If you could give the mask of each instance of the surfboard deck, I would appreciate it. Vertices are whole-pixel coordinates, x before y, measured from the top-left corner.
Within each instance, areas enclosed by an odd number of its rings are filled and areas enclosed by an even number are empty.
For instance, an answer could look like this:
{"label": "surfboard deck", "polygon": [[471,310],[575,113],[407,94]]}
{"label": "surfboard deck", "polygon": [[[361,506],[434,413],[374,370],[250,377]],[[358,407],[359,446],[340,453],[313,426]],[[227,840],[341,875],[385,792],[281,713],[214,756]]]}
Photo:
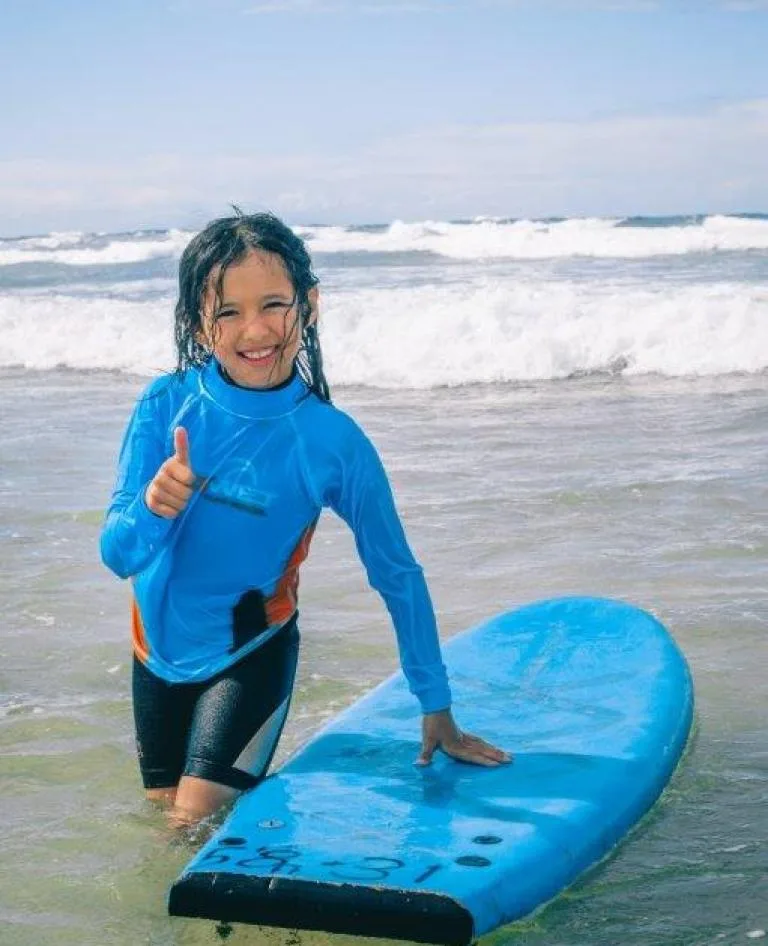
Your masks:
{"label": "surfboard deck", "polygon": [[685,659],[664,627],[650,614],[619,601],[575,597],[543,601],[495,617],[453,638],[443,648],[454,695],[454,713],[460,726],[514,753],[514,763],[491,769],[461,764],[439,754],[428,768],[413,765],[419,751],[420,710],[399,673],[342,713],[272,776],[240,799],[221,828],[193,859],[170,890],[169,911],[175,915],[463,946],[482,934],[530,913],[573,882],[584,870],[607,854],[658,798],[683,752],[692,722],[693,686]]}

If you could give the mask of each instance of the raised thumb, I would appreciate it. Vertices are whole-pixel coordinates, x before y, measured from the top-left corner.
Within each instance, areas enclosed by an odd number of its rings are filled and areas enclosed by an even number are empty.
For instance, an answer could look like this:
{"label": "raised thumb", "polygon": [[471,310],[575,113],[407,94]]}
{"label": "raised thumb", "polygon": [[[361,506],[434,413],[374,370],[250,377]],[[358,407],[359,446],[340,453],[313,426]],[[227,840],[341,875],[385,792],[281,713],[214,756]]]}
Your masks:
{"label": "raised thumb", "polygon": [[188,434],[184,427],[179,426],[174,429],[174,444],[175,458],[185,466],[190,467],[190,454]]}

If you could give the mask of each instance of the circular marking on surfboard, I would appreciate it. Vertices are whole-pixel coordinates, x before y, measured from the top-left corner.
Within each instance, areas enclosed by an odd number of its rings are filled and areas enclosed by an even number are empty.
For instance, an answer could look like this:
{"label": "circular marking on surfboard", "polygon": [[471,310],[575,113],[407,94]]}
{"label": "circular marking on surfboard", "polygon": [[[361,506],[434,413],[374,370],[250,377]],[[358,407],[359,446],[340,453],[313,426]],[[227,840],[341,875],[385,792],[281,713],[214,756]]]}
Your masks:
{"label": "circular marking on surfboard", "polygon": [[277,819],[266,819],[268,820],[263,820],[257,823],[257,827],[265,829],[274,829],[283,827],[285,823],[281,820]]}
{"label": "circular marking on surfboard", "polygon": [[219,842],[222,846],[226,846],[237,847],[246,845],[246,839],[241,837],[225,837]]}
{"label": "circular marking on surfboard", "polygon": [[470,855],[457,858],[455,862],[456,863],[462,866],[479,867],[485,867],[490,866],[491,862],[488,858],[477,856]]}
{"label": "circular marking on surfboard", "polygon": [[492,835],[482,835],[472,838],[473,842],[480,845],[492,845],[497,844],[502,842],[502,838]]}

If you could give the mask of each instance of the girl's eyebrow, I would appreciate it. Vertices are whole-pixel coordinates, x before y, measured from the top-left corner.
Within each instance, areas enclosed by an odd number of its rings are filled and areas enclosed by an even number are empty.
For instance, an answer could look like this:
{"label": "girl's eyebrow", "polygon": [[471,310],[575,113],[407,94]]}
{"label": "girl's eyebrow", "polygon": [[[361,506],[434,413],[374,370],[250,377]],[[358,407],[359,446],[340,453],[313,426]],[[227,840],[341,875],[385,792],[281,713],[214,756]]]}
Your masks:
{"label": "girl's eyebrow", "polygon": [[[292,305],[296,300],[296,295],[289,295],[287,292],[279,293],[272,293],[261,297],[261,305],[265,305],[270,302],[279,302],[283,305],[288,306]],[[216,307],[216,312],[222,312],[226,309],[238,309],[240,304],[236,300],[230,299],[223,299]]]}
{"label": "girl's eyebrow", "polygon": [[[293,301],[293,295],[286,293],[272,293],[261,297],[261,301],[262,303],[275,300],[288,303]],[[237,307],[239,302],[232,300],[223,300],[219,306],[220,310],[226,307]]]}

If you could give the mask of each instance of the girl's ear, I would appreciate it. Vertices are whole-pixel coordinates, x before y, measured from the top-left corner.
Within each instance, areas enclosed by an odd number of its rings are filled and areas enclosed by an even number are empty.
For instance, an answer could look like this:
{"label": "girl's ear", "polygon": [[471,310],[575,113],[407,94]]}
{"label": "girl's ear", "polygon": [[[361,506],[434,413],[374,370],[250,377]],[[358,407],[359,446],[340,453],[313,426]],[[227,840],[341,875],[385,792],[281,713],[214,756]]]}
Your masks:
{"label": "girl's ear", "polygon": [[319,291],[317,286],[310,288],[307,297],[310,308],[310,312],[305,323],[305,328],[313,325],[317,322],[319,307]]}

